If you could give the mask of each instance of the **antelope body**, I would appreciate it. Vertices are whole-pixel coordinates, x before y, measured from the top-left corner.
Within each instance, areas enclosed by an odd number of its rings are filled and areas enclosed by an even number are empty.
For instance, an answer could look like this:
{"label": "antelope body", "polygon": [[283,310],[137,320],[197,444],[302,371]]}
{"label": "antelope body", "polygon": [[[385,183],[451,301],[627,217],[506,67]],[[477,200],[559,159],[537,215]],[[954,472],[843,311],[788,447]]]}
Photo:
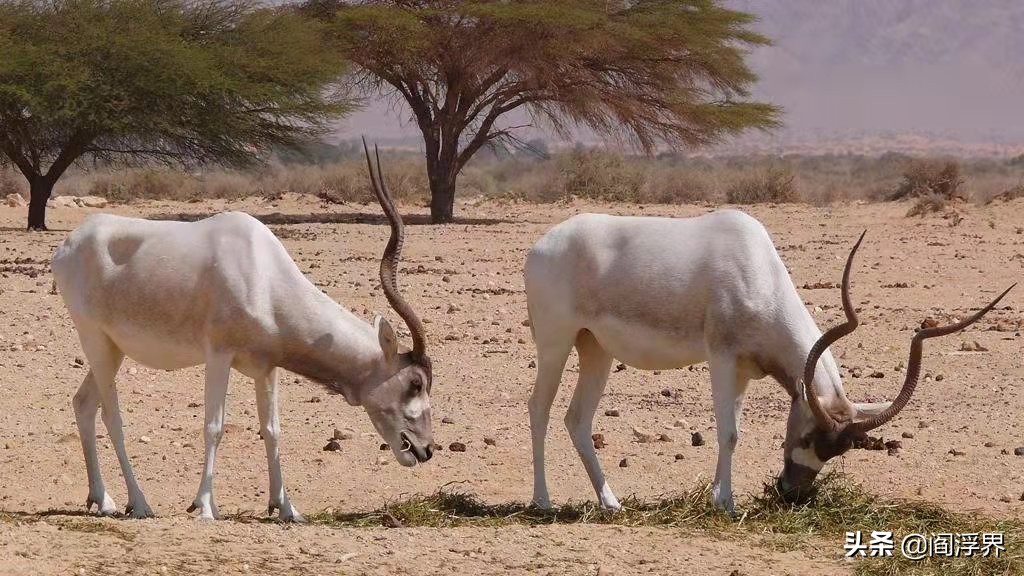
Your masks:
{"label": "antelope body", "polygon": [[278,367],[303,375],[343,395],[349,404],[364,406],[377,430],[391,446],[400,464],[411,466],[431,458],[432,448],[429,395],[432,375],[421,322],[397,292],[395,277],[403,233],[402,222],[379,176],[379,158],[376,175],[370,167],[375,190],[392,226],[392,235],[381,264],[381,281],[388,300],[409,325],[415,343],[412,353],[400,353],[395,333],[387,321],[378,316],[371,326],[337,304],[305,278],[271,230],[244,213],[224,213],[194,223],[150,221],[102,214],[90,217],[56,250],[52,265],[55,281],[78,332],[90,368],[73,401],[90,483],[87,507],[96,504],[101,515],[115,512],[115,504],[105,490],[97,457],[95,421],[99,406],[129,491],[126,512],[135,518],[153,515],[128,461],[114,378],[125,355],[149,367],[168,371],[205,363],[205,462],[201,483],[189,512],[198,509],[202,518],[219,517],[212,491],[216,450],[223,433],[228,378],[232,367],[255,381],[260,429],[266,447],[270,487],[268,513],[278,510],[280,520],[303,520],[286,495],[279,453],[280,429],[277,406]]}
{"label": "antelope body", "polygon": [[554,227],[532,247],[526,260],[525,277],[529,314],[537,352],[537,379],[529,404],[533,447],[535,505],[550,506],[544,466],[544,444],[551,406],[567,359],[574,346],[579,356],[579,379],[564,421],[602,506],[616,510],[620,505],[604,478],[591,437],[592,423],[614,357],[632,367],[649,370],[680,368],[703,361],[709,362],[719,451],[713,487],[714,503],[730,511],[734,508],[731,481],[732,456],[738,440],[741,407],[748,381],[770,375],[780,382],[792,399],[784,448],[784,468],[777,487],[789,499],[805,494],[826,460],[848,450],[854,440],[893,417],[907,403],[917,377],[921,340],[961,329],[993,307],[998,299],[973,317],[954,326],[923,331],[916,336],[904,390],[894,404],[855,404],[845,396],[838,368],[826,346],[857,325],[848,297],[849,271],[859,240],[849,257],[843,283],[843,302],[850,322],[823,337],[798,294],[766,230],[757,220],[739,211],[725,210],[691,218],[624,217],[595,214],[578,215]]}

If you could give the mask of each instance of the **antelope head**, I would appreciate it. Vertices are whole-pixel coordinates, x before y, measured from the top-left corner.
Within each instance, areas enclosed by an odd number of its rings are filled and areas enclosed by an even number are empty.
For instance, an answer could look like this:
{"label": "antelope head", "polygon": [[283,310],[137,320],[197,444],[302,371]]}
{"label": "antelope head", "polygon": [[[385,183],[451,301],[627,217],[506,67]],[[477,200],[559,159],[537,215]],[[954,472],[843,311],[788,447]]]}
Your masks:
{"label": "antelope head", "polygon": [[1011,286],[986,306],[968,318],[951,325],[921,329],[912,338],[904,383],[895,400],[889,403],[851,403],[840,393],[830,402],[823,402],[815,386],[814,374],[820,357],[830,345],[853,332],[857,328],[859,321],[849,296],[849,282],[853,259],[864,237],[863,232],[848,256],[843,276],[841,293],[846,322],[830,329],[817,340],[807,355],[802,386],[807,402],[802,402],[799,396],[794,399],[787,426],[787,435],[784,447],[784,467],[775,487],[785,501],[796,502],[810,495],[813,482],[825,462],[848,451],[857,441],[865,439],[868,432],[889,422],[908,404],[914,393],[920,373],[924,340],[951,334],[963,329],[977,321],[994,307],[1015,285]]}
{"label": "antelope head", "polygon": [[430,459],[433,452],[430,396],[432,381],[432,364],[426,353],[426,336],[422,322],[398,290],[396,276],[404,235],[403,222],[381,173],[379,153],[375,146],[376,170],[364,138],[363,142],[373,190],[391,226],[391,234],[382,258],[380,268],[381,287],[390,305],[408,326],[413,343],[411,352],[400,352],[396,334],[388,322],[378,315],[373,321],[383,355],[383,381],[366,392],[360,400],[378,433],[388,442],[398,462],[404,466],[411,466]]}

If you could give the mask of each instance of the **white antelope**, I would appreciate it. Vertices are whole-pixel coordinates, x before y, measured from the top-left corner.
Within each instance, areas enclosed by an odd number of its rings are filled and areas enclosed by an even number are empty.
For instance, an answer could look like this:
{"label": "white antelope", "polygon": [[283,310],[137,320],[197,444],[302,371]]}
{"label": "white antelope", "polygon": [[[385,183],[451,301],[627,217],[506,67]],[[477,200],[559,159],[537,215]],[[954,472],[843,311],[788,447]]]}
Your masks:
{"label": "white antelope", "polygon": [[342,395],[349,404],[364,407],[379,434],[389,443],[396,459],[405,467],[428,460],[433,453],[429,395],[433,378],[423,325],[397,289],[396,274],[404,234],[402,221],[382,177],[378,154],[376,172],[366,149],[372,185],[392,229],[380,266],[381,285],[388,301],[408,325],[414,345],[411,352],[400,352],[395,332],[385,319],[376,316],[372,326],[347,311],[314,286],[301,272],[274,234],[256,219],[243,213],[224,213],[193,223],[152,221],[108,215],[91,216],[56,250],[52,265],[55,281],[77,330],[90,368],[73,401],[89,479],[88,509],[95,503],[100,514],[113,514],[117,508],[103,486],[97,454],[95,422],[99,405],[129,492],[126,514],[138,518],[153,516],[134,474],[126,452],[115,377],[125,355],[151,368],[170,370],[205,364],[205,464],[197,495],[188,510],[207,520],[219,517],[212,493],[216,452],[223,433],[229,372],[233,368],[255,380],[258,414],[269,467],[269,515],[278,509],[280,521],[303,520],[287,497],[279,458],[278,366],[307,377]]}
{"label": "white antelope", "polygon": [[784,449],[784,467],[776,486],[783,497],[794,501],[807,493],[824,462],[849,450],[855,440],[895,417],[911,399],[919,374],[923,340],[964,329],[994,307],[1006,293],[972,316],[954,325],[921,330],[913,337],[905,382],[895,402],[878,404],[851,403],[846,397],[835,361],[826,348],[855,329],[858,321],[848,295],[850,268],[860,239],[850,252],[843,276],[842,299],[848,322],[821,334],[800,298],[766,230],[757,220],[739,211],[727,210],[683,219],[582,214],[557,225],[533,246],[526,261],[525,276],[529,312],[537,353],[537,379],[529,405],[533,447],[534,479],[533,503],[550,507],[544,464],[544,446],[551,405],[572,347],[579,355],[579,379],[564,421],[603,508],[621,507],[602,473],[591,436],[593,420],[613,358],[639,369],[675,369],[708,360],[719,449],[713,489],[714,504],[731,512],[734,508],[731,481],[732,456],[737,443],[742,400],[749,380],[772,375],[792,397]]}

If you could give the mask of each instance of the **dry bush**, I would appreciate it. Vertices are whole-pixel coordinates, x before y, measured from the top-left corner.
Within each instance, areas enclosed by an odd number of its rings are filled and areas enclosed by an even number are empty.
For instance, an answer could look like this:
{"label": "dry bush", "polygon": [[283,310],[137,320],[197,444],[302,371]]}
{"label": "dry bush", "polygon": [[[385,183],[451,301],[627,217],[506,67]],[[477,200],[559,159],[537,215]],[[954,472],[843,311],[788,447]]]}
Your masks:
{"label": "dry bush", "polygon": [[28,188],[27,183],[23,177],[11,170],[0,168],[0,199],[4,198],[10,194],[19,194],[28,199]]}
{"label": "dry bush", "polygon": [[604,151],[594,150],[592,151],[575,151],[564,159],[562,169],[564,181],[564,188],[566,195],[609,201],[637,202],[645,183],[645,178],[640,163],[627,161],[622,155]]}
{"label": "dry bush", "polygon": [[959,163],[952,160],[914,160],[909,163],[902,175],[903,179],[897,188],[890,196],[889,200],[898,200],[910,198],[922,198],[934,196],[947,200],[960,199],[966,201],[967,197]]}
{"label": "dry bush", "polygon": [[944,212],[949,206],[950,200],[938,194],[929,194],[918,197],[906,214],[907,217],[922,216],[933,213]]}
{"label": "dry bush", "polygon": [[755,174],[742,176],[728,187],[726,191],[726,203],[743,205],[761,203],[790,203],[800,201],[800,195],[795,182],[795,176],[790,168],[786,167],[769,166],[768,168]]}
{"label": "dry bush", "polygon": [[1022,198],[1024,198],[1024,183],[1020,183],[989,198],[986,203],[990,203],[994,201],[999,201],[1004,202]]}

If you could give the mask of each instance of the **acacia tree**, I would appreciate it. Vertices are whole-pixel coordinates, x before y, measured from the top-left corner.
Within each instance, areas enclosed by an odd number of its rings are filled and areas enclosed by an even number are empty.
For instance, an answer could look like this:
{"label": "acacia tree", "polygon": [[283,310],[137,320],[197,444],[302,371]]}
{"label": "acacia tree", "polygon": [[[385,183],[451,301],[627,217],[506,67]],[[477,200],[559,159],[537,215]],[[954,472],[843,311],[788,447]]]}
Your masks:
{"label": "acacia tree", "polygon": [[399,94],[408,104],[423,135],[431,194],[431,213],[433,222],[452,221],[457,174],[481,147],[501,141],[516,144],[516,128],[501,117],[521,108],[530,122],[541,121],[566,136],[574,126],[586,126],[603,135],[623,138],[648,152],[660,142],[686,146],[703,145],[748,128],[768,128],[776,125],[777,108],[749,100],[748,88],[757,79],[744,61],[748,49],[768,42],[749,28],[753,16],[723,7],[717,0],[558,0],[309,0],[303,10],[332,23],[329,30],[343,57],[357,64],[356,81],[369,92]]}
{"label": "acacia tree", "polygon": [[239,166],[257,161],[260,153],[273,147],[292,147],[321,130],[328,119],[348,109],[340,91],[330,89],[344,71],[343,61],[326,52],[318,26],[289,10],[262,8],[247,0],[0,0],[0,161],[14,164],[30,185],[29,229],[45,229],[45,207],[57,180],[76,162],[89,159],[107,162],[148,161],[189,164],[213,162]]}

